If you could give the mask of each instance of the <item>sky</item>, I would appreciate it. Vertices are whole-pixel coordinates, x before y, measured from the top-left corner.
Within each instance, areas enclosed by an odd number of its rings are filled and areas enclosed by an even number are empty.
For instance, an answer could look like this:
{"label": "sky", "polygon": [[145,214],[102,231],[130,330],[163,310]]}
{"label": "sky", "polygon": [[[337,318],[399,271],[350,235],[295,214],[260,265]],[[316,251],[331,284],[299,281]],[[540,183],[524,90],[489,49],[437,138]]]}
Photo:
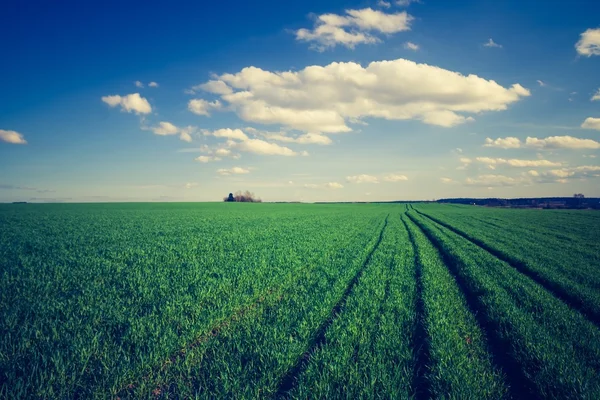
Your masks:
{"label": "sky", "polygon": [[594,1],[478,0],[266,1],[63,1],[59,2],[7,0],[1,12],[0,65],[0,202],[220,201],[230,192],[250,190],[265,201],[357,201],[426,200],[455,197],[519,197],[572,196],[575,192],[600,198],[600,2]]}

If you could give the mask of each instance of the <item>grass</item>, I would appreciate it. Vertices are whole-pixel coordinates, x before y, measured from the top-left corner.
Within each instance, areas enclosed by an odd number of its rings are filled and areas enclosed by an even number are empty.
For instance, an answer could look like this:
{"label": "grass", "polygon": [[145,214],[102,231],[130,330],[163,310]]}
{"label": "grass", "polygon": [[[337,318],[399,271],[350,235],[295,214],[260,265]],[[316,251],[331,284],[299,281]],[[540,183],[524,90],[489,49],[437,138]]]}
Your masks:
{"label": "grass", "polygon": [[153,204],[0,205],[0,398],[283,398],[520,398],[599,398],[600,390],[600,332],[596,316],[599,309],[597,264],[600,259],[600,218],[597,213],[573,211],[508,210],[428,204],[412,205],[198,204]]}

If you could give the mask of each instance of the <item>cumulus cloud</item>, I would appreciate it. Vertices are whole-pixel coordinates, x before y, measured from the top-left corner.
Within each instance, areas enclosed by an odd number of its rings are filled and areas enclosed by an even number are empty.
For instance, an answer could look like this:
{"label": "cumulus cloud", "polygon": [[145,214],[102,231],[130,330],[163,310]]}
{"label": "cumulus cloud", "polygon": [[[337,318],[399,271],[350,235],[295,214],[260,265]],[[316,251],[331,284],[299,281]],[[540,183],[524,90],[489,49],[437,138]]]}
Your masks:
{"label": "cumulus cloud", "polygon": [[317,133],[308,133],[296,136],[289,136],[284,132],[262,132],[256,131],[260,134],[267,139],[287,143],[306,144],[330,145],[333,141],[327,136]]}
{"label": "cumulus cloud", "polygon": [[27,142],[22,134],[18,132],[11,130],[4,130],[0,129],[0,140],[7,143],[14,144],[27,144]]}
{"label": "cumulus cloud", "polygon": [[484,147],[494,147],[506,149],[513,148],[518,148],[522,145],[520,139],[513,137],[508,137],[504,138],[500,138],[493,140],[487,137],[485,142]]}
{"label": "cumulus cloud", "polygon": [[[224,143],[225,147],[215,151],[213,155],[222,156],[231,154],[231,149],[260,155],[270,155],[295,156],[299,154],[291,149],[283,146],[260,139],[250,138],[240,129],[233,129],[227,128],[214,131],[204,131],[203,135],[229,139]],[[308,155],[308,153],[302,152],[301,155]],[[256,129],[250,128],[254,132],[258,132]]]}
{"label": "cumulus cloud", "polygon": [[143,83],[139,81],[135,81],[134,83],[136,87],[140,88],[144,88],[144,84]]}
{"label": "cumulus cloud", "polygon": [[389,182],[394,182],[407,181],[408,179],[409,178],[404,175],[396,174],[389,174],[383,177],[383,179],[384,181]]}
{"label": "cumulus cloud", "polygon": [[203,131],[205,136],[213,136],[219,138],[223,138],[239,140],[241,141],[248,140],[248,136],[240,129],[234,129],[227,128],[223,129],[219,129],[214,131]]}
{"label": "cumulus cloud", "polygon": [[321,184],[316,184],[308,183],[303,185],[304,188],[311,189],[341,189],[345,186],[337,182],[327,182],[329,183]]}
{"label": "cumulus cloud", "polygon": [[600,118],[595,118],[589,117],[582,123],[581,127],[585,129],[587,129],[600,130]]}
{"label": "cumulus cloud", "polygon": [[600,89],[598,89],[598,91],[592,96],[591,101],[599,101],[600,99]]}
{"label": "cumulus cloud", "polygon": [[232,93],[233,91],[226,83],[220,80],[211,80],[204,84],[198,85],[191,88],[194,90],[203,90],[213,94],[224,95]]}
{"label": "cumulus cloud", "polygon": [[220,161],[223,160],[219,157],[214,156],[210,155],[205,155],[207,156],[200,156],[195,158],[195,161],[203,163],[207,163],[216,161]]}
{"label": "cumulus cloud", "polygon": [[[372,62],[367,67],[351,62],[332,63],[325,66],[309,66],[300,71],[272,72],[250,66],[235,74],[225,74],[218,77],[232,92],[219,96],[242,120],[263,124],[275,124],[290,129],[313,133],[337,133],[352,131],[346,121],[355,121],[364,117],[381,118],[389,120],[419,120],[427,124],[449,127],[473,120],[471,116],[463,115],[491,111],[501,111],[524,97],[529,96],[530,92],[518,83],[506,88],[493,81],[473,75],[466,75],[425,64],[418,64],[409,60],[399,59],[391,61]],[[205,103],[200,102],[199,112],[206,111]]]}
{"label": "cumulus cloud", "polygon": [[570,136],[550,136],[552,137],[543,138],[527,137],[524,143],[519,139],[514,137],[499,138],[494,140],[490,138],[487,138],[484,147],[492,147],[508,149],[524,147],[540,149],[596,149],[600,148],[600,143],[594,140],[577,138]]}
{"label": "cumulus cloud", "polygon": [[210,116],[210,112],[213,110],[218,110],[222,108],[221,102],[217,100],[213,102],[209,102],[203,99],[193,99],[188,102],[188,110],[197,115]]}
{"label": "cumulus cloud", "polygon": [[396,0],[395,3],[399,6],[406,7],[413,3],[419,3],[422,1],[418,0]]}
{"label": "cumulus cloud", "polygon": [[575,47],[578,54],[589,57],[593,55],[600,55],[600,28],[595,29],[588,29],[580,35],[580,40],[576,43]]}
{"label": "cumulus cloud", "polygon": [[313,43],[312,48],[320,51],[340,45],[353,49],[358,44],[370,44],[379,42],[381,40],[372,33],[390,34],[408,30],[413,17],[404,12],[389,14],[368,8],[357,10],[345,10],[346,15],[326,14],[318,16],[313,29],[300,29],[295,32],[296,40]]}
{"label": "cumulus cloud", "polygon": [[149,87],[153,87],[154,88],[159,87],[159,84],[158,83],[153,81],[154,82],[150,82],[148,85]]}
{"label": "cumulus cloud", "polygon": [[155,134],[160,135],[172,135],[177,134],[179,130],[176,126],[169,122],[163,122],[160,122],[158,126],[152,129]]}
{"label": "cumulus cloud", "polygon": [[197,128],[192,126],[180,128],[169,122],[161,121],[158,125],[150,129],[157,135],[166,136],[179,134],[180,140],[188,142],[191,142],[192,140],[191,134],[195,132]]}
{"label": "cumulus cloud", "polygon": [[570,149],[600,149],[600,143],[591,139],[584,139],[567,136],[552,136],[544,139],[540,139],[532,137],[527,137],[526,142],[527,147],[550,149],[557,149],[561,148]]}
{"label": "cumulus cloud", "polygon": [[497,48],[502,48],[503,46],[495,42],[494,42],[492,38],[490,38],[487,42],[483,44],[484,47]]}
{"label": "cumulus cloud", "polygon": [[296,156],[298,153],[286,147],[279,145],[275,143],[271,143],[264,141],[260,139],[248,139],[241,142],[234,142],[232,141],[228,143],[229,147],[243,152],[247,152],[262,155],[271,155],[292,156]]}
{"label": "cumulus cloud", "polygon": [[418,45],[411,42],[407,42],[404,44],[404,48],[407,49],[415,51],[419,50],[419,46]]}
{"label": "cumulus cloud", "polygon": [[340,189],[344,187],[343,185],[337,182],[329,182],[325,184],[326,187],[330,189]]}
{"label": "cumulus cloud", "polygon": [[217,156],[223,157],[224,156],[230,156],[231,154],[231,150],[223,148],[219,148],[214,151],[214,154]]}
{"label": "cumulus cloud", "polygon": [[364,183],[379,183],[379,179],[375,176],[365,174],[361,174],[359,175],[351,176],[347,176],[346,179],[347,182],[359,184]]}
{"label": "cumulus cloud", "polygon": [[538,181],[541,183],[550,182],[556,182],[565,183],[570,180],[586,179],[592,177],[600,177],[600,166],[577,166],[577,167],[554,169],[539,175]]}
{"label": "cumulus cloud", "polygon": [[121,110],[129,113],[133,112],[136,114],[148,114],[152,112],[152,108],[149,102],[145,98],[141,97],[139,93],[133,93],[125,96],[115,95],[103,96],[101,100],[111,107],[121,106]]}
{"label": "cumulus cloud", "polygon": [[391,7],[391,3],[383,0],[379,0],[377,4],[378,4],[378,6],[385,8],[389,8]]}
{"label": "cumulus cloud", "polygon": [[563,165],[559,162],[554,162],[547,160],[542,159],[536,160],[505,159],[501,158],[477,157],[476,160],[481,163],[493,166],[498,165],[505,165],[513,167],[555,167]]}
{"label": "cumulus cloud", "polygon": [[440,181],[445,184],[455,183],[454,182],[454,180],[450,178],[445,177],[441,177],[443,178],[440,178]]}
{"label": "cumulus cloud", "polygon": [[467,178],[465,184],[471,186],[497,187],[502,186],[513,186],[518,184],[522,182],[522,180],[515,178],[502,175],[481,175],[475,178]]}
{"label": "cumulus cloud", "polygon": [[218,169],[217,172],[219,175],[226,176],[236,174],[247,174],[251,172],[247,169],[240,167],[232,167],[234,168],[226,169]]}

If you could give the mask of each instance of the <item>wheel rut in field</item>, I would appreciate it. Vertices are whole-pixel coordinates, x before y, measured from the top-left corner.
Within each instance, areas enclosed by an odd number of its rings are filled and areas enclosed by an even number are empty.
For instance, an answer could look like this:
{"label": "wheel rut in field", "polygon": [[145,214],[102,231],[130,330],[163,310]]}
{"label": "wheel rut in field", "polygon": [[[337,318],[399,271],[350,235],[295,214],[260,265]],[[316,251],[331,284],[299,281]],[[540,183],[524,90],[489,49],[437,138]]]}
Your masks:
{"label": "wheel rut in field", "polygon": [[415,366],[413,380],[414,390],[414,398],[418,400],[432,398],[431,387],[427,374],[431,359],[431,352],[426,327],[425,316],[425,308],[423,294],[423,274],[422,266],[415,239],[404,217],[405,212],[401,219],[408,234],[409,238],[414,254],[415,277],[416,283],[416,325],[413,338],[413,355],[415,362]]}
{"label": "wheel rut in field", "polygon": [[515,259],[493,248],[482,241],[454,227],[449,224],[429,215],[414,209],[420,215],[446,228],[465,239],[486,251],[495,257],[509,265],[541,286],[550,293],[575,311],[580,313],[597,327],[600,328],[600,316],[598,313],[588,309],[585,304],[578,298],[569,293],[564,289],[557,285],[549,281],[538,273],[530,269],[524,262]]}
{"label": "wheel rut in field", "polygon": [[[161,363],[152,368],[149,368],[150,372],[140,376],[135,380],[124,386],[116,393],[116,397],[123,397],[134,396],[134,392],[141,382],[148,381],[154,372],[165,370],[175,363],[184,359],[190,351],[192,351],[203,344],[219,336],[223,330],[252,313],[257,312],[260,307],[264,305],[275,304],[281,301],[288,292],[291,285],[286,286],[278,286],[270,288],[263,294],[247,305],[239,307],[227,318],[215,324],[206,331],[187,344],[185,347],[173,353]],[[309,267],[301,268],[299,272],[306,273]]]}
{"label": "wheel rut in field", "polygon": [[406,214],[408,217],[421,231],[438,251],[450,273],[453,277],[463,295],[464,294],[468,309],[475,318],[480,329],[487,340],[488,348],[493,364],[506,375],[509,388],[509,393],[511,398],[516,399],[522,398],[537,399],[541,398],[537,395],[532,383],[524,374],[519,363],[510,355],[511,351],[511,344],[497,333],[500,328],[499,324],[490,319],[484,306],[478,299],[481,294],[470,288],[468,281],[459,273],[461,268],[459,260],[453,256],[446,252],[441,242],[432,235],[427,228],[410,214]]}
{"label": "wheel rut in field", "polygon": [[281,378],[280,383],[274,395],[275,398],[286,398],[297,385],[299,376],[304,372],[308,365],[312,354],[326,343],[326,332],[340,314],[349,296],[367,267],[371,260],[373,255],[378,248],[383,238],[383,235],[388,224],[389,213],[385,220],[384,225],[380,231],[378,239],[362,265],[350,281],[341,297],[332,309],[328,318],[318,327],[307,351],[299,357],[293,367],[288,370],[286,374]]}

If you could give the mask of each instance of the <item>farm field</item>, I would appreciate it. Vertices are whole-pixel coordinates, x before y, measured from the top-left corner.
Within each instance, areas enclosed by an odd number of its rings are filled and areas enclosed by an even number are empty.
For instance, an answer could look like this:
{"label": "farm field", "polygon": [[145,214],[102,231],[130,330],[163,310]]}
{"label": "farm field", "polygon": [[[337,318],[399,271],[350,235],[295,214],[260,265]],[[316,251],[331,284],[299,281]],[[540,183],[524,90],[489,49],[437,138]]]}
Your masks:
{"label": "farm field", "polygon": [[50,204],[0,205],[0,398],[166,399],[171,398],[449,398],[504,399],[517,398],[600,399],[600,213],[591,211],[519,210],[436,204],[363,204],[125,203],[121,204]]}

